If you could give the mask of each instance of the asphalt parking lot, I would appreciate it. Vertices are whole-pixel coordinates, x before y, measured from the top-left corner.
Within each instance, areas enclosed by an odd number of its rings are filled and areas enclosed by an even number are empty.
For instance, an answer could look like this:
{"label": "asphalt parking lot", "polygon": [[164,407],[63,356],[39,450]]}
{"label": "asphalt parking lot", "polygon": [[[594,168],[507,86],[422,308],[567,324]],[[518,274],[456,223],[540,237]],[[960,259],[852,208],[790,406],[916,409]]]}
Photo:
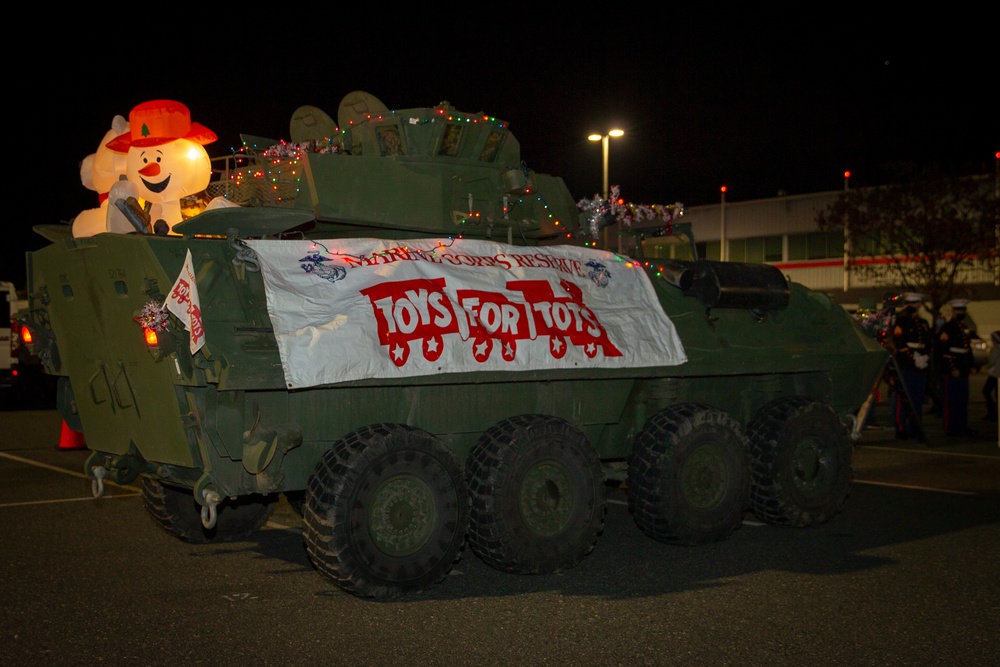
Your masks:
{"label": "asphalt parking lot", "polygon": [[987,440],[940,440],[930,421],[928,444],[878,439],[873,431],[855,450],[855,480],[844,511],[827,524],[803,531],[765,526],[750,516],[728,541],[699,547],[674,547],[649,540],[633,525],[620,490],[611,490],[605,530],[592,554],[571,571],[543,577],[509,575],[489,568],[467,550],[444,583],[409,599],[373,602],[351,597],[317,573],[305,555],[299,516],[283,501],[269,523],[251,539],[227,544],[190,545],[168,536],[146,515],[136,488],[109,486],[105,497],[95,500],[83,468],[87,450],[57,450],[60,422],[55,411],[0,412],[0,522],[2,526],[0,639],[6,662],[18,665],[290,665],[349,660],[354,665],[621,665],[937,664],[992,665],[1000,650],[996,624],[1000,588],[995,565],[1000,546],[1000,448]]}

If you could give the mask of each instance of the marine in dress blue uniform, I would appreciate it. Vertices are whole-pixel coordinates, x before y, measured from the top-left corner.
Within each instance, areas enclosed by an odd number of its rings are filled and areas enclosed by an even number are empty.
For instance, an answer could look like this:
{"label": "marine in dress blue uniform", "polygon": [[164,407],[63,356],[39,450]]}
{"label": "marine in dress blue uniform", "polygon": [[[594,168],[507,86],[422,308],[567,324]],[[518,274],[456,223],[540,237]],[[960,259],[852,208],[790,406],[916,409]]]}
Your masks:
{"label": "marine in dress blue uniform", "polygon": [[[923,302],[924,295],[912,292],[908,292],[903,295],[904,307],[897,313],[891,332],[892,348],[896,363],[899,379],[906,391],[905,393],[900,389],[894,392],[892,404],[892,417],[898,439],[905,439],[919,435],[918,425],[913,422],[922,414],[922,406],[926,395],[933,340],[929,322],[918,314],[919,307]],[[912,404],[907,405],[907,393]]]}
{"label": "marine in dress blue uniform", "polygon": [[967,299],[956,299],[949,302],[953,312],[952,317],[942,325],[938,333],[935,345],[938,365],[941,375],[941,385],[943,409],[942,416],[945,432],[949,435],[962,435],[970,433],[968,425],[969,377],[973,364],[973,356],[968,332],[963,324],[966,312]]}

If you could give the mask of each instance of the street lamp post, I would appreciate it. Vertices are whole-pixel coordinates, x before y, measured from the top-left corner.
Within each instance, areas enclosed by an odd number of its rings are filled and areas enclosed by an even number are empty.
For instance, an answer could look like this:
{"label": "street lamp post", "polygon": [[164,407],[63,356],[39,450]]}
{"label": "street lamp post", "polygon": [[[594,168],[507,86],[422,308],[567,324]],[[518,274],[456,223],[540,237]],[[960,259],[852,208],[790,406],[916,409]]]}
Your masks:
{"label": "street lamp post", "polygon": [[611,137],[618,138],[624,135],[624,131],[620,129],[611,129],[607,134],[603,135],[595,133],[588,136],[589,141],[602,141],[603,171],[603,187],[602,196],[606,201],[609,196],[609,180],[608,175],[609,153],[609,145]]}
{"label": "street lamp post", "polygon": [[[995,152],[996,164],[995,192],[996,196],[1000,199],[1000,151]],[[1000,254],[1000,210],[998,210],[995,215],[996,216],[995,227],[995,248]],[[994,286],[1000,286],[1000,257],[994,263]]]}
{"label": "street lamp post", "polygon": [[728,253],[727,249],[728,241],[726,234],[726,229],[725,210],[727,186],[723,185],[720,189],[721,196],[720,209],[720,261],[727,261],[728,257]]}
{"label": "street lamp post", "polygon": [[[850,283],[850,265],[849,258],[851,250],[851,238],[850,236],[848,222],[845,215],[844,228],[844,245],[843,268],[843,292],[849,291]],[[850,171],[844,171],[844,191],[847,192],[849,188]]]}
{"label": "street lamp post", "polygon": [[[588,136],[589,141],[602,141],[602,147],[603,183],[602,197],[606,202],[609,198],[609,171],[608,167],[609,163],[609,146],[611,137],[617,138],[624,135],[623,129],[610,129],[605,135],[595,133]],[[619,224],[618,237],[618,252],[621,253],[622,249],[621,229]],[[605,231],[605,248],[607,245],[607,234]]]}

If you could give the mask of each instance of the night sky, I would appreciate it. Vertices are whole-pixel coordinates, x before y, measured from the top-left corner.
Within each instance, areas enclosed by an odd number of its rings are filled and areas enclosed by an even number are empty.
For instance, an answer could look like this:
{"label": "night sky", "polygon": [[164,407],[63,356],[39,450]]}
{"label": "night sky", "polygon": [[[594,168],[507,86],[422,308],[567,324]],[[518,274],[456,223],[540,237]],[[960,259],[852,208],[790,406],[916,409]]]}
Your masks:
{"label": "night sky", "polygon": [[54,55],[39,60],[9,39],[6,46],[8,101],[8,160],[11,239],[2,246],[0,278],[24,288],[24,253],[47,243],[31,226],[64,221],[97,204],[96,195],[80,183],[79,162],[95,150],[116,113],[126,117],[134,105],[153,99],[175,99],[189,106],[193,119],[218,133],[219,140],[205,147],[213,158],[238,149],[241,134],[288,140],[291,115],[301,105],[314,105],[336,118],[339,101],[350,91],[367,90],[391,109],[429,107],[446,100],[465,113],[482,112],[509,121],[527,168],[563,177],[575,199],[593,196],[602,188],[601,146],[585,137],[620,126],[626,136],[610,141],[610,180],[631,203],[696,205],[718,203],[720,186],[727,185],[727,202],[840,189],[847,169],[852,187],[889,183],[886,165],[901,161],[938,165],[951,173],[993,173],[1000,144],[997,35],[987,15],[939,8],[925,15],[874,17],[840,4],[800,18],[777,10],[740,16],[665,9],[655,19],[614,7],[622,15],[613,19],[579,16],[571,20],[554,9],[520,9],[514,4],[466,18],[463,5],[421,5],[397,22],[384,22],[375,10],[341,9],[328,17],[280,17],[272,10],[265,20],[231,12],[227,29],[198,32],[196,25],[212,25],[210,17],[188,17],[182,28],[150,21],[140,29],[124,15],[101,37],[48,40]]}

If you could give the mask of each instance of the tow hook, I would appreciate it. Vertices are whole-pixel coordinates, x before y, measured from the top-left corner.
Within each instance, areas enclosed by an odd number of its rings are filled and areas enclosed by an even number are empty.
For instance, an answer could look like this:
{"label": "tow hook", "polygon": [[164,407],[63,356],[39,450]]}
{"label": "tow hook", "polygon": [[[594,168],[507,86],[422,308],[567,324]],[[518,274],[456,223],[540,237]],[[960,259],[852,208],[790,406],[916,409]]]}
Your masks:
{"label": "tow hook", "polygon": [[207,529],[211,529],[215,526],[217,518],[217,505],[221,502],[221,498],[215,490],[206,488],[202,492],[204,503],[201,509],[201,518],[203,526]]}
{"label": "tow hook", "polygon": [[856,416],[850,414],[848,426],[851,440],[856,443],[861,440],[861,433],[863,429],[862,422],[859,421]]}
{"label": "tow hook", "polygon": [[103,466],[94,466],[92,469],[93,476],[92,483],[92,494],[94,498],[101,498],[104,493],[104,479],[108,473],[108,469]]}

